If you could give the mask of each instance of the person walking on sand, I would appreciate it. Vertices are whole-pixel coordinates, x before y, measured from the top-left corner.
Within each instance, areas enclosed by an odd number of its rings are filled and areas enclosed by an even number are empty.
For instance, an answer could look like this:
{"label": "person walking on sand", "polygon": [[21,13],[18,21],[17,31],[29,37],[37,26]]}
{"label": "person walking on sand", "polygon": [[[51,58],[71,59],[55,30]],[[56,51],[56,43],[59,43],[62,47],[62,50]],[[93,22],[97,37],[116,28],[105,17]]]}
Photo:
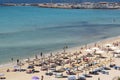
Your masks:
{"label": "person walking on sand", "polygon": [[45,79],[44,78],[43,74],[41,77],[41,80]]}
{"label": "person walking on sand", "polygon": [[19,59],[17,59],[17,66],[19,63]]}
{"label": "person walking on sand", "polygon": [[100,78],[97,79],[100,80]]}

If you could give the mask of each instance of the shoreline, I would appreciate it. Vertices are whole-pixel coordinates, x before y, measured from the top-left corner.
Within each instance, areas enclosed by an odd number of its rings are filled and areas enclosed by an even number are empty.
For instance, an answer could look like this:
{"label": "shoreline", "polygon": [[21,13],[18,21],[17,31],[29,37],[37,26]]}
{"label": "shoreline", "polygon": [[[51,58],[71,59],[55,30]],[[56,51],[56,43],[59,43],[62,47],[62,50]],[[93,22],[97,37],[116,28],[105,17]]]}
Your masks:
{"label": "shoreline", "polygon": [[[93,47],[95,43],[100,44],[106,43],[106,40],[108,42],[114,40],[118,40],[116,39],[120,38],[120,36],[114,36],[116,37],[105,38],[107,39],[102,39],[98,41],[95,41],[91,43],[81,45],[73,47],[68,48],[68,49],[65,51],[69,53],[73,52],[73,53],[77,51],[79,49],[83,47],[86,47],[87,44],[87,47]],[[12,61],[14,62],[10,62],[4,63],[4,61],[1,65],[0,63],[0,68],[3,68],[4,66],[4,68],[9,66],[10,67],[14,66],[12,65],[17,63],[15,62],[17,61]],[[53,55],[60,53],[64,52],[63,51],[63,49],[59,50],[57,50],[51,51],[52,54],[53,52]],[[47,52],[43,54],[46,56],[49,56],[50,54],[50,52]],[[24,60],[28,58],[24,58],[19,60],[22,62],[24,62],[26,61]],[[31,56],[30,59],[31,60],[35,58],[34,56]],[[40,58],[40,55],[37,57]],[[37,55],[38,55],[38,54],[37,53]]]}

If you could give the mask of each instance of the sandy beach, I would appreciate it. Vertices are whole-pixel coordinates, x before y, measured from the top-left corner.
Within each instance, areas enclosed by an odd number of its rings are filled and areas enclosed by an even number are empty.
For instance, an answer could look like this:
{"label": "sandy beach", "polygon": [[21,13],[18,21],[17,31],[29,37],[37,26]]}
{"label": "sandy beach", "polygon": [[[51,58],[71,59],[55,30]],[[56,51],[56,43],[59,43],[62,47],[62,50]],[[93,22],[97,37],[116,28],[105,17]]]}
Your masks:
{"label": "sandy beach", "polygon": [[[105,74],[101,72],[97,72],[99,73],[98,75],[90,74],[90,76],[93,76],[89,78],[85,77],[86,80],[98,80],[99,77],[100,79],[101,80],[112,80],[114,77],[119,76],[120,72],[120,70],[112,67],[111,69],[110,64],[114,64],[118,66],[120,66],[120,62],[119,64],[120,58],[119,58],[115,56],[119,56],[119,54],[120,52],[116,53],[114,52],[120,50],[120,36],[116,37],[110,38],[109,39],[103,40],[97,42],[91,43],[90,44],[81,46],[72,48],[68,48],[66,47],[65,51],[56,51],[60,53],[56,54],[47,54],[47,57],[44,55],[40,57],[41,56],[37,56],[34,58],[29,59],[31,60],[26,59],[24,60],[18,61],[18,64],[14,63],[16,62],[10,63],[12,64],[8,66],[4,66],[0,68],[0,73],[1,73],[0,77],[4,77],[7,79],[1,79],[4,80],[32,80],[32,77],[35,76],[40,78],[38,80],[42,80],[41,77],[42,79],[41,75],[42,77],[43,75],[43,80],[63,80],[68,80],[69,74],[67,74],[66,69],[70,69],[70,72],[73,72],[76,79],[84,74],[88,74],[96,69],[97,69],[104,66],[110,69],[111,70],[103,70],[109,74]],[[64,78],[56,78],[55,76],[59,73],[57,72],[56,73],[53,71],[49,69],[51,68],[55,68],[56,70],[57,71],[64,68],[65,70],[61,72],[58,72],[64,76]],[[51,74],[53,75],[47,75],[45,74],[49,72],[53,73]],[[43,71],[43,70],[40,69],[46,67],[48,68]],[[56,67],[51,67],[52,64],[56,65]],[[35,68],[28,68],[28,66],[31,66]],[[88,55],[89,54],[93,56],[91,57],[86,55]],[[28,72],[31,71],[34,69],[34,71],[32,72]],[[101,56],[104,57],[106,58],[101,58]],[[92,64],[93,65],[89,65],[88,67],[88,64]],[[41,66],[38,64],[42,64]],[[113,50],[108,50],[111,49]],[[91,63],[96,63],[94,64]],[[114,55],[115,53],[116,55]],[[37,63],[37,67],[36,65]],[[58,62],[60,63],[57,63]],[[21,70],[22,69],[24,70]],[[22,71],[19,71],[20,70]],[[38,72],[35,72],[36,71]]]}

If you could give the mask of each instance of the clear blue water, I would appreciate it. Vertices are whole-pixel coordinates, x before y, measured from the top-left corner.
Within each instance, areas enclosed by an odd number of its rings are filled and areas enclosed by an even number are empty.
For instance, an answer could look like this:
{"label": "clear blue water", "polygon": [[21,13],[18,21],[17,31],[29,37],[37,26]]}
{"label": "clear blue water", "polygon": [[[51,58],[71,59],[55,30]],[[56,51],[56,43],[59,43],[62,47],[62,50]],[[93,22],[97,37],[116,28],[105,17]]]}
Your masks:
{"label": "clear blue water", "polygon": [[47,52],[53,52],[51,51],[62,49],[65,44],[71,47],[77,46],[90,43],[96,41],[120,35],[120,10],[107,10],[87,9],[52,9],[48,8],[28,7],[22,7],[18,6],[20,7],[0,7],[0,63],[7,62],[9,62],[12,57],[15,59],[20,59],[29,57],[39,53],[42,52],[46,53]]}

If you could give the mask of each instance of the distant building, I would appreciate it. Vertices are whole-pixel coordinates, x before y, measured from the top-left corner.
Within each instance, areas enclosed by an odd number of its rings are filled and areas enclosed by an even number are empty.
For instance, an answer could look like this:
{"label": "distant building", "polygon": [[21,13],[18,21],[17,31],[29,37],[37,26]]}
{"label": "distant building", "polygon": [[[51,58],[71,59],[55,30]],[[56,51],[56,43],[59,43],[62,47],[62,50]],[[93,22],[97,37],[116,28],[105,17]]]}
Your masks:
{"label": "distant building", "polygon": [[98,3],[94,3],[94,8],[103,9],[112,9],[119,8],[120,6],[118,6],[118,4],[113,2],[107,3],[109,2],[100,2]]}
{"label": "distant building", "polygon": [[89,2],[83,2],[85,3],[81,3],[81,8],[85,8],[90,9],[88,8],[93,8],[93,3]]}
{"label": "distant building", "polygon": [[107,2],[100,2],[98,3],[94,3],[93,7],[94,5],[94,8],[100,9],[103,9],[107,8],[108,4]]}
{"label": "distant building", "polygon": [[71,3],[30,3],[32,4],[22,3],[18,4],[10,3],[0,4],[3,6],[36,6],[41,7],[54,8],[70,8],[83,9],[120,9],[120,1],[119,3],[113,2],[102,2],[94,3],[88,2],[84,2],[82,3],[73,3],[75,4]]}

